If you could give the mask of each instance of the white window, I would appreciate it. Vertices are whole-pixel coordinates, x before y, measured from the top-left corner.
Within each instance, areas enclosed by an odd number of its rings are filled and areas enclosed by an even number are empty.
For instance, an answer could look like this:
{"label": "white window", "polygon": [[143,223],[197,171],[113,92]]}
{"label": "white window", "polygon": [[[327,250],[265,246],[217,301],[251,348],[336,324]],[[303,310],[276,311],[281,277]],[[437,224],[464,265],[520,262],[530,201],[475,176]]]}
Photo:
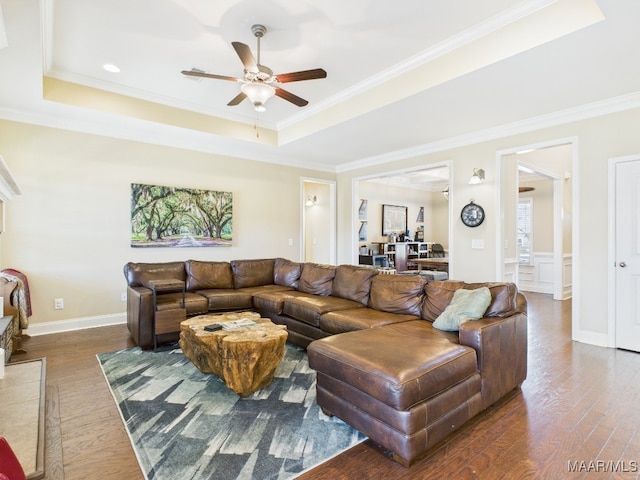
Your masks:
{"label": "white window", "polygon": [[531,264],[532,249],[532,226],[533,222],[532,218],[533,210],[533,205],[532,198],[524,198],[519,199],[517,213],[517,234],[518,256],[519,263],[529,265]]}

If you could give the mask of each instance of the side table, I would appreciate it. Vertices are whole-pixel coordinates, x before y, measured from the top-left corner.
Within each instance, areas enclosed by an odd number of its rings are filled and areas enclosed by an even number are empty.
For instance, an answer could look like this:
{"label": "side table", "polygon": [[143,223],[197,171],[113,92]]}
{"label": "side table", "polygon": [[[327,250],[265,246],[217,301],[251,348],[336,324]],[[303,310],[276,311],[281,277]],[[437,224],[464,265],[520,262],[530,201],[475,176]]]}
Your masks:
{"label": "side table", "polygon": [[[158,344],[158,336],[164,334],[180,332],[180,323],[186,319],[185,290],[185,281],[174,279],[168,279],[166,280],[150,280],[147,285],[152,289],[153,293],[154,322],[153,325],[153,349],[157,352]],[[178,307],[168,306],[158,306],[158,295],[170,293],[181,293],[182,297]]]}

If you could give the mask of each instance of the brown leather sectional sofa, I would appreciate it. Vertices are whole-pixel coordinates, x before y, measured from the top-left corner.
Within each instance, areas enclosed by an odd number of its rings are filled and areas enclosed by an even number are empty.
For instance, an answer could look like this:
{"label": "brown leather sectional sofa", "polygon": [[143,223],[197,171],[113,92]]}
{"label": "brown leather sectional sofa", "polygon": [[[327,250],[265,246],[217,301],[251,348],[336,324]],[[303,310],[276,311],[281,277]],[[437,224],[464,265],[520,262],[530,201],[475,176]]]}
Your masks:
{"label": "brown leather sectional sofa", "polygon": [[[419,275],[379,275],[375,269],[348,265],[333,266],[294,262],[279,258],[220,262],[188,261],[150,264],[129,263],[123,268],[128,284],[128,326],[134,340],[143,348],[152,347],[153,294],[148,281],[176,279],[186,282],[185,305],[188,315],[243,309],[252,309],[288,328],[290,342],[307,348],[310,366],[317,371],[317,401],[326,413],[337,416],[392,452],[394,459],[407,466],[471,418],[520,385],[527,376],[527,307],[525,297],[510,283],[467,283],[455,281],[426,281]],[[444,331],[434,328],[432,323],[448,305],[457,289],[474,289],[487,286],[491,293],[491,302],[482,319],[461,324],[459,331]],[[169,293],[157,296],[157,310],[176,308],[182,300],[182,293]],[[168,334],[164,340],[177,339],[177,334]]]}

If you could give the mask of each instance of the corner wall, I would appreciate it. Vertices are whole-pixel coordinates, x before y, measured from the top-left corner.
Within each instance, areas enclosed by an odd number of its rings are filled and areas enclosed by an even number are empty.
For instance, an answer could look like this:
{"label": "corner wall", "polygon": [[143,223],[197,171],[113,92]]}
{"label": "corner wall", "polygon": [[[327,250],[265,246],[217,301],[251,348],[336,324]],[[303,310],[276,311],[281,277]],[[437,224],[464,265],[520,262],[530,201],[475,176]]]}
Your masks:
{"label": "corner wall", "polygon": [[[451,174],[452,230],[450,249],[450,265],[451,277],[472,281],[496,280],[497,218],[499,210],[496,180],[496,152],[554,140],[574,137],[578,139],[578,156],[573,175],[574,202],[573,207],[574,226],[573,230],[574,280],[573,285],[574,301],[573,305],[574,339],[605,346],[609,336],[607,314],[607,255],[608,247],[607,230],[608,176],[607,163],[609,158],[640,153],[640,137],[637,133],[637,126],[640,122],[640,108],[621,112],[479,143],[396,161],[385,165],[338,173],[339,201],[352,198],[352,178],[427,165],[450,159],[452,166]],[[348,261],[352,247],[348,232],[353,220],[351,216],[358,206],[339,210],[338,226],[339,264]],[[459,218],[460,209],[471,199],[484,207],[487,218],[479,228],[464,227]],[[468,180],[474,168],[483,168],[486,173],[486,181],[480,185],[468,185]],[[484,249],[471,249],[473,239],[484,240]]]}
{"label": "corner wall", "polygon": [[[126,261],[149,262],[193,259],[218,261],[245,258],[283,257],[300,260],[300,176],[310,176],[335,180],[335,175],[306,169],[300,169],[98,136],[0,120],[0,150],[22,192],[6,205],[6,232],[2,234],[1,267],[18,269],[26,274],[30,283],[33,312],[29,325],[81,319],[88,325],[96,318],[124,314],[127,305],[121,302],[121,293],[127,290],[122,270]],[[233,192],[233,246],[209,248],[130,248],[130,183],[142,183],[228,191]],[[64,310],[54,310],[54,298],[64,298]],[[287,244],[290,238],[294,239],[294,245]]]}

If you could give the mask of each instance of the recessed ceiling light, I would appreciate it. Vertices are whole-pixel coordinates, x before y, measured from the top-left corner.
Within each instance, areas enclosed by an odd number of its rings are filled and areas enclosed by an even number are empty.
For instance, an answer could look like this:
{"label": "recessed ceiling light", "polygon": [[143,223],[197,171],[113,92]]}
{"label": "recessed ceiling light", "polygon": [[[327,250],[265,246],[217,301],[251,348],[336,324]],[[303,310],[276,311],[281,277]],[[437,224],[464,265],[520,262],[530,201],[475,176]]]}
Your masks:
{"label": "recessed ceiling light", "polygon": [[120,68],[113,64],[104,64],[103,67],[106,71],[113,73],[118,73],[120,72]]}

